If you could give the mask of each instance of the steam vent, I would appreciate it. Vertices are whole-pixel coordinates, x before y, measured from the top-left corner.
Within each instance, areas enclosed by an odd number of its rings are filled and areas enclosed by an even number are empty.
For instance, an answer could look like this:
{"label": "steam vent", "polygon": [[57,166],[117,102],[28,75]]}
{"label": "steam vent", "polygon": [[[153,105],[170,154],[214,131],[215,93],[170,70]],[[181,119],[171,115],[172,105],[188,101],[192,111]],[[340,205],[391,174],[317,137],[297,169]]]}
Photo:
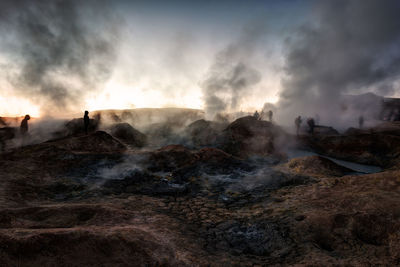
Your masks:
{"label": "steam vent", "polygon": [[42,267],[53,266],[252,266],[400,266],[400,0],[285,1],[267,0],[196,1],[58,0],[0,0],[0,266]]}

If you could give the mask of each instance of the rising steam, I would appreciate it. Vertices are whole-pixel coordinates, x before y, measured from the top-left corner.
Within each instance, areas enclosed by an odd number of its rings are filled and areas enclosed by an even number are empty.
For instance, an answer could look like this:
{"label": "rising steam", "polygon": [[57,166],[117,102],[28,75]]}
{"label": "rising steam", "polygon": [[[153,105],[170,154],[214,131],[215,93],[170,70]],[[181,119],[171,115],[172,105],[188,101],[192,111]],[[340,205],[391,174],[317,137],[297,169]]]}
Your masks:
{"label": "rising steam", "polygon": [[40,105],[45,114],[53,111],[64,111],[82,104],[85,95],[98,89],[111,76],[115,54],[114,48],[117,37],[114,26],[115,17],[107,11],[107,5],[102,1],[58,1],[46,0],[40,1],[18,0],[5,0],[0,2],[0,27],[2,39],[10,63],[8,77],[16,92],[35,101]]}
{"label": "rising steam", "polygon": [[[281,118],[291,122],[299,114],[313,117],[317,112],[328,123],[337,124],[341,119],[340,102],[344,94],[371,91],[388,93],[394,89],[393,85],[400,73],[400,18],[399,14],[400,4],[397,0],[377,1],[373,0],[361,1],[318,1],[314,11],[317,16],[313,22],[303,26],[287,41],[285,72],[286,76],[283,81],[283,90],[280,96]],[[361,114],[353,114],[354,118]]]}
{"label": "rising steam", "polygon": [[204,97],[206,117],[213,119],[215,115],[220,113],[237,111],[240,106],[240,100],[244,93],[251,93],[251,89],[261,81],[262,76],[260,72],[252,65],[251,60],[257,43],[265,32],[264,25],[252,25],[249,27],[245,28],[237,40],[229,45],[217,54],[214,61],[208,71],[205,79],[201,85]]}

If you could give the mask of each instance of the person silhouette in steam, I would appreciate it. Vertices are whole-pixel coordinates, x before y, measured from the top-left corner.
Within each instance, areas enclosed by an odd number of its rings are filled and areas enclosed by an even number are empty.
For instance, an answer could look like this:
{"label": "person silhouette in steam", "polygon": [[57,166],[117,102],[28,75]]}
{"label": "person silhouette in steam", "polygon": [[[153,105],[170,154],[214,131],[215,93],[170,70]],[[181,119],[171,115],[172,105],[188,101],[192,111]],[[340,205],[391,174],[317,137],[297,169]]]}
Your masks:
{"label": "person silhouette in steam", "polygon": [[20,127],[20,131],[21,135],[25,136],[27,134],[28,130],[28,120],[30,120],[30,116],[29,115],[25,115],[24,119],[21,122]]}
{"label": "person silhouette in steam", "polygon": [[87,111],[85,111],[84,116],[84,125],[85,133],[88,134],[88,128],[90,123],[89,114],[88,116],[89,112]]}
{"label": "person silhouette in steam", "polygon": [[309,127],[309,133],[313,135],[314,135],[315,122],[313,118],[309,118],[307,121],[307,123]]}
{"label": "person silhouette in steam", "polygon": [[260,116],[257,110],[256,110],[253,116],[255,118],[258,120],[260,119]]}
{"label": "person silhouette in steam", "polygon": [[302,121],[301,116],[298,116],[295,120],[296,132],[297,137],[299,134],[300,129]]}
{"label": "person silhouette in steam", "polygon": [[364,118],[361,114],[361,116],[359,116],[359,122],[358,120],[359,126],[359,128],[362,129],[364,124]]}

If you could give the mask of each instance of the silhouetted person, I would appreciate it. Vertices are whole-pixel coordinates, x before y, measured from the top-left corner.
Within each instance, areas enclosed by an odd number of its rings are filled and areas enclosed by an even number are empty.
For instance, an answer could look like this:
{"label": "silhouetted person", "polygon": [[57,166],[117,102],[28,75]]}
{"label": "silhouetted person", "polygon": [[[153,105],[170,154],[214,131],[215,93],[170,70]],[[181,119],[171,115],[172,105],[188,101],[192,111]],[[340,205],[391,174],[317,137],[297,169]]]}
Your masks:
{"label": "silhouetted person", "polygon": [[258,120],[260,117],[260,116],[257,110],[256,111],[253,116]]}
{"label": "silhouetted person", "polygon": [[302,122],[301,116],[298,116],[295,120],[296,132],[297,137],[299,134],[300,127]]}
{"label": "silhouetted person", "polygon": [[88,117],[89,112],[87,111],[86,110],[84,116],[83,120],[84,118],[84,123],[85,133],[88,134],[88,129],[90,122],[89,115]]}
{"label": "silhouetted person", "polygon": [[21,122],[20,127],[20,131],[21,135],[26,135],[28,131],[28,120],[30,120],[30,116],[29,115],[25,115],[24,119]]}
{"label": "silhouetted person", "polygon": [[268,113],[268,118],[271,123],[272,121],[273,114],[272,110],[269,110]]}
{"label": "silhouetted person", "polygon": [[312,134],[314,134],[315,122],[313,118],[309,118],[307,121],[307,123],[309,127],[309,132]]}
{"label": "silhouetted person", "polygon": [[359,127],[360,129],[363,128],[364,122],[364,118],[362,115],[359,117],[358,124],[359,122]]}

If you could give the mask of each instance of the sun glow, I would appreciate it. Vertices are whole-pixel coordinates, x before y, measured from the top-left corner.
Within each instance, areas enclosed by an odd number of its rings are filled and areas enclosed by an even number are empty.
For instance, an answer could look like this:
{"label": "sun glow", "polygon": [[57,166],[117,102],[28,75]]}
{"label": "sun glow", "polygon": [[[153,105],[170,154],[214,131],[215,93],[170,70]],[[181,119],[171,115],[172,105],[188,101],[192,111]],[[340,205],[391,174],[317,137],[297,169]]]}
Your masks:
{"label": "sun glow", "polygon": [[32,117],[40,117],[40,107],[34,104],[30,101],[24,98],[21,98],[13,96],[6,96],[0,95],[0,116],[8,117],[12,117],[23,116],[27,114],[28,114]]}
{"label": "sun glow", "polygon": [[86,109],[91,110],[114,109],[145,108],[179,107],[199,109],[203,108],[202,95],[199,89],[188,90],[185,94],[176,95],[172,93],[172,88],[170,94],[167,90],[148,89],[145,87],[132,87],[114,82],[110,82],[102,92],[97,94],[93,94],[88,97],[86,101]]}

